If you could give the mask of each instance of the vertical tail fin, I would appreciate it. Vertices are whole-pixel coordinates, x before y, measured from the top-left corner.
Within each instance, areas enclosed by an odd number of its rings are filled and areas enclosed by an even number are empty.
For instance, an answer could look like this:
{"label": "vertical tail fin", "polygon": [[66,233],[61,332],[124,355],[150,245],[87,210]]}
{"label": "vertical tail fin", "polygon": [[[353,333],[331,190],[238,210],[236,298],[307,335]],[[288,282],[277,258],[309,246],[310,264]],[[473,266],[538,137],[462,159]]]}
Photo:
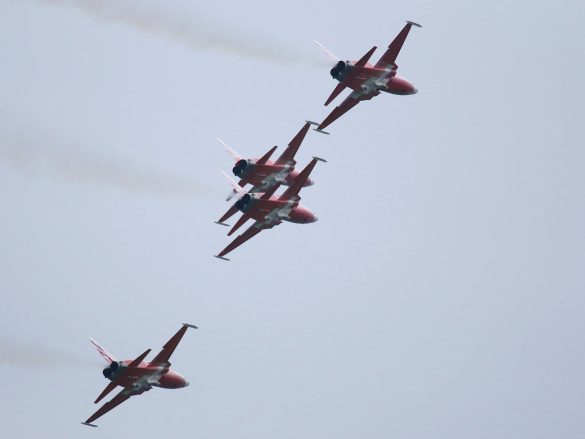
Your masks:
{"label": "vertical tail fin", "polygon": [[233,149],[222,140],[218,138],[216,139],[222,144],[224,148],[232,157],[236,162],[242,159],[242,157]]}
{"label": "vertical tail fin", "polygon": [[327,56],[333,61],[336,62],[340,61],[340,58],[338,57],[334,54],[328,49],[326,48],[317,41],[313,39],[313,43]]}
{"label": "vertical tail fin", "polygon": [[112,355],[96,341],[94,339],[90,338],[89,337],[90,342],[95,346],[99,353],[104,359],[106,361],[109,363],[116,361],[115,357]]}
{"label": "vertical tail fin", "polygon": [[224,175],[228,182],[232,187],[234,192],[236,192],[240,197],[248,193],[245,189],[244,189],[238,184],[228,175],[224,172],[222,170],[222,174]]}

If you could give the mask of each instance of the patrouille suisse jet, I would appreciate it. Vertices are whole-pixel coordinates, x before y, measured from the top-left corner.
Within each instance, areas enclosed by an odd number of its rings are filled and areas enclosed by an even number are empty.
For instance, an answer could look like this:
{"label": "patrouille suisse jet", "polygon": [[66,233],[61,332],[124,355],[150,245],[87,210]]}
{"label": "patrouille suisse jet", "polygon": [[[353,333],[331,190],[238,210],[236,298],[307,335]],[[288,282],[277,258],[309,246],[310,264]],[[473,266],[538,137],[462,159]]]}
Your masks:
{"label": "patrouille suisse jet", "polygon": [[184,323],[182,327],[164,346],[160,352],[149,362],[144,362],[145,357],[151,352],[150,348],[134,360],[118,361],[94,340],[90,338],[100,354],[110,365],[103,370],[104,377],[111,381],[94,402],[97,403],[118,386],[124,387],[113,399],[106,403],[82,424],[94,427],[98,426],[91,423],[132,396],[139,395],[153,387],[172,389],[188,387],[189,382],[177,372],[170,370],[171,363],[169,359],[188,328],[197,328],[196,326]]}
{"label": "patrouille suisse jet", "polygon": [[257,221],[236,238],[223,250],[216,257],[221,259],[229,260],[224,256],[263,230],[268,229],[280,224],[284,221],[303,224],[316,222],[317,218],[311,211],[299,204],[300,199],[299,192],[306,183],[312,170],[318,161],[326,162],[322,158],[314,157],[312,161],[304,168],[291,186],[279,196],[273,196],[277,185],[264,193],[249,193],[224,174],[237,193],[239,198],[235,205],[243,214],[228,234],[229,236],[251,218]]}
{"label": "patrouille suisse jet", "polygon": [[[310,127],[310,123],[308,121],[290,142],[285,150],[275,162],[268,159],[273,154],[277,147],[276,145],[260,158],[256,159],[245,159],[221,140],[218,139],[224,146],[228,153],[233,157],[236,162],[233,171],[234,175],[240,178],[239,186],[244,187],[249,183],[253,187],[247,191],[251,193],[266,192],[273,189],[277,189],[279,185],[291,186],[298,177],[300,172],[295,170],[296,162],[294,158]],[[226,226],[225,221],[238,211],[237,207],[234,205],[215,223]],[[314,182],[308,178],[303,186],[311,186]],[[228,197],[228,202],[236,193],[235,188]]]}
{"label": "patrouille suisse jet", "polygon": [[368,60],[377,48],[376,46],[372,47],[362,58],[354,62],[341,60],[315,40],[315,44],[337,63],[330,73],[339,83],[326,101],[325,106],[335,99],[346,87],[350,88],[354,91],[322,121],[315,130],[328,134],[322,130],[356,105],[361,101],[368,100],[378,95],[382,92],[399,95],[411,95],[417,93],[417,89],[407,80],[396,74],[398,66],[395,62],[412,26],[421,27],[418,23],[408,21],[402,30],[392,42],[386,51],[375,65],[369,64]]}

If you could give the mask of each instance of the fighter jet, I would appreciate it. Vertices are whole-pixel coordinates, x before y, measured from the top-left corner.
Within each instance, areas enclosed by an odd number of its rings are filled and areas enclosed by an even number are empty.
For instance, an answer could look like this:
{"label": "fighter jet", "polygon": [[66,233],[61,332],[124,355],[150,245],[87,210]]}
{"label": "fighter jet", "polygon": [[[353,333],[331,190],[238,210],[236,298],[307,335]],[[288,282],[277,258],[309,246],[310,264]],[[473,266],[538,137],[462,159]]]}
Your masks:
{"label": "fighter jet", "polygon": [[91,343],[95,346],[100,354],[109,364],[103,371],[103,376],[111,381],[93,403],[97,403],[118,386],[124,387],[115,397],[105,404],[81,424],[97,427],[93,422],[100,417],[133,396],[139,395],[153,387],[172,389],[188,387],[189,382],[177,372],[170,370],[171,363],[169,359],[188,328],[198,328],[194,325],[183,323],[182,327],[164,346],[160,352],[149,362],[144,361],[145,357],[150,353],[151,349],[148,349],[134,360],[118,361],[96,341],[90,338]]}
{"label": "fighter jet", "polygon": [[372,47],[364,56],[357,61],[343,61],[315,40],[314,42],[323,52],[337,63],[330,72],[331,76],[336,79],[339,83],[326,101],[325,106],[334,100],[346,87],[350,88],[354,91],[321,122],[315,130],[328,134],[330,134],[322,130],[360,102],[371,99],[383,92],[399,95],[410,95],[415,94],[419,91],[407,80],[396,74],[398,66],[395,62],[400,51],[412,26],[423,27],[416,23],[409,21],[388,47],[386,51],[376,64],[372,65],[367,62],[377,48],[376,46]]}
{"label": "fighter jet", "polygon": [[252,217],[257,221],[238,237],[216,256],[221,259],[230,260],[224,256],[256,235],[262,230],[269,229],[285,221],[303,224],[316,222],[317,218],[311,211],[299,204],[300,199],[299,192],[308,179],[311,172],[318,161],[327,162],[320,158],[314,156],[312,161],[305,167],[291,186],[279,196],[272,196],[277,188],[271,189],[265,193],[249,193],[243,189],[228,176],[224,174],[237,193],[239,198],[235,205],[243,214],[228,235],[230,235]]}
{"label": "fighter jet", "polygon": [[[221,140],[217,139],[224,145],[225,150],[235,159],[236,163],[232,171],[234,175],[240,178],[239,186],[244,187],[248,184],[252,184],[252,188],[247,191],[251,193],[266,192],[277,188],[281,185],[290,186],[299,177],[299,171],[295,170],[296,162],[294,158],[310,127],[310,123],[307,122],[291,141],[288,146],[279,158],[275,162],[268,160],[278,146],[274,146],[265,155],[257,159],[245,159]],[[218,224],[228,226],[225,221],[238,211],[234,204],[216,223]],[[313,181],[308,178],[303,186],[309,186],[313,185]],[[238,191],[232,190],[227,199],[229,201]]]}

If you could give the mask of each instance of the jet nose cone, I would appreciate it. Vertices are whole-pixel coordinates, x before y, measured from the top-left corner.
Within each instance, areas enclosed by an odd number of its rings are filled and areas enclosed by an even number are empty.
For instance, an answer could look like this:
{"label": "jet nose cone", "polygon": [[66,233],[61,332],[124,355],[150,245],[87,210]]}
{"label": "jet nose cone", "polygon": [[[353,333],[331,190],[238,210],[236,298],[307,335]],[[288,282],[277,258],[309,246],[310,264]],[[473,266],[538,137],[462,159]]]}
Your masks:
{"label": "jet nose cone", "polygon": [[318,217],[316,216],[314,216],[313,219],[312,223],[313,222],[317,222],[318,221]]}
{"label": "jet nose cone", "polygon": [[189,381],[185,379],[184,382],[184,387],[188,387],[190,384],[190,382]]}
{"label": "jet nose cone", "polygon": [[418,93],[418,89],[417,88],[413,86],[413,89],[412,94],[416,94]]}

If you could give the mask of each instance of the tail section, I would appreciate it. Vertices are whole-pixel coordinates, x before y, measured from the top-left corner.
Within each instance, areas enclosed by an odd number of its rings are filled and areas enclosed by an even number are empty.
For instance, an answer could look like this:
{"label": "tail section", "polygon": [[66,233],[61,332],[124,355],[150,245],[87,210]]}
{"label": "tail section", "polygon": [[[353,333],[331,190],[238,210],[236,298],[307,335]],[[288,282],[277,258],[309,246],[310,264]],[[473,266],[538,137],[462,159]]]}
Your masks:
{"label": "tail section", "polygon": [[111,363],[111,362],[116,361],[115,357],[112,355],[96,341],[94,339],[90,338],[89,337],[90,342],[95,346],[99,353],[104,359],[106,362]]}
{"label": "tail section", "polygon": [[240,197],[248,193],[247,192],[246,190],[245,190],[240,186],[228,175],[224,172],[222,170],[222,174],[224,175],[228,182],[232,187],[234,192],[238,194]]}
{"label": "tail section", "polygon": [[346,87],[343,83],[338,83],[337,85],[329,97],[326,101],[324,105],[326,106],[334,100]]}
{"label": "tail section", "polygon": [[317,41],[313,39],[313,43],[329,58],[333,61],[336,62],[340,61],[340,58],[338,57],[334,54],[328,49],[326,48]]}
{"label": "tail section", "polygon": [[[231,177],[224,172],[222,170],[222,173],[226,178],[228,182],[232,187],[235,192],[237,193],[238,199],[239,199],[246,195],[250,195],[250,192],[249,192],[236,183]],[[253,195],[256,198],[260,198],[262,197],[266,194],[262,192],[254,192]]]}
{"label": "tail section", "polygon": [[217,224],[225,226],[230,226],[224,222],[229,219],[232,216],[238,211],[236,204],[235,204],[230,207],[230,209],[218,220],[220,221],[216,221]]}
{"label": "tail section", "polygon": [[355,66],[360,67],[361,67],[365,66],[374,52],[377,48],[377,46],[373,46],[362,58],[355,63]]}
{"label": "tail section", "polygon": [[228,236],[230,236],[246,222],[251,218],[248,215],[244,214],[238,219],[238,221],[237,222],[228,233]]}
{"label": "tail section", "polygon": [[216,139],[222,144],[224,148],[232,157],[236,162],[242,159],[242,156],[241,156],[233,149],[222,140],[218,138]]}
{"label": "tail section", "polygon": [[98,397],[94,402],[96,404],[99,402],[113,390],[117,387],[117,384],[114,382],[110,382]]}

